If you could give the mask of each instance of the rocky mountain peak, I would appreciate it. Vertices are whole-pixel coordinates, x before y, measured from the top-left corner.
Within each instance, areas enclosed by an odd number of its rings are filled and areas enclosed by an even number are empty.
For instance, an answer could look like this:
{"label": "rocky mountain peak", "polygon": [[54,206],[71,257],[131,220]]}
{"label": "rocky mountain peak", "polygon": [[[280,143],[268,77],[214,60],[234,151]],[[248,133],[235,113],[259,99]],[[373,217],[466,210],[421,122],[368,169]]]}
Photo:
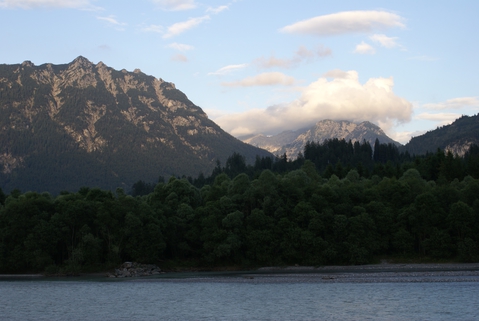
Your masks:
{"label": "rocky mountain peak", "polygon": [[35,66],[32,62],[27,60],[28,61],[24,61],[21,65],[24,67],[33,67]]}
{"label": "rocky mountain peak", "polygon": [[[72,187],[77,184],[107,187],[130,187],[136,180],[155,181],[159,175],[167,176],[172,174],[196,176],[201,172],[207,174],[214,168],[217,159],[224,163],[233,152],[240,153],[252,162],[256,156],[272,156],[268,152],[245,144],[226,133],[183,93],[173,84],[145,74],[138,69],[133,72],[115,70],[102,62],[95,65],[84,57],[80,56],[68,64],[56,65],[47,63],[36,67],[30,62],[13,65],[3,65],[0,71],[0,161],[0,183],[9,182],[16,187],[30,189],[31,177],[37,177],[36,182],[42,186],[52,184],[42,190],[70,189],[61,180],[68,181]],[[44,179],[39,178],[42,173],[49,173]]]}
{"label": "rocky mountain peak", "polygon": [[70,64],[70,66],[75,67],[84,67],[82,68],[92,67],[93,65],[93,63],[86,58],[82,56],[79,56],[73,60]]}
{"label": "rocky mountain peak", "polygon": [[304,151],[304,147],[308,141],[322,143],[326,140],[338,138],[354,142],[358,141],[361,142],[364,140],[368,142],[373,146],[377,137],[381,143],[388,143],[399,144],[390,138],[376,125],[370,122],[355,123],[347,120],[335,120],[327,119],[319,121],[312,127],[295,131],[287,131],[276,135],[270,136],[259,135],[246,138],[242,140],[257,147],[263,148],[277,155],[282,155],[285,153],[290,158],[296,158],[299,153]]}

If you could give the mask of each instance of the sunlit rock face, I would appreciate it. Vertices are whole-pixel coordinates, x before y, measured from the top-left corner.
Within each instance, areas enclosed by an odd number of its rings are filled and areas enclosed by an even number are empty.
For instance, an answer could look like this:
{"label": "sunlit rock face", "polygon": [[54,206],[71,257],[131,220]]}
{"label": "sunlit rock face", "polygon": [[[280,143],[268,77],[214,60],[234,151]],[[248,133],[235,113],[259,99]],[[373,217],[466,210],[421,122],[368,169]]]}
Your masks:
{"label": "sunlit rock face", "polygon": [[[69,183],[75,180],[96,186],[114,188],[118,186],[129,187],[138,180],[156,181],[159,176],[177,175],[196,176],[201,172],[209,174],[219,159],[223,163],[234,151],[243,154],[250,162],[257,156],[271,155],[265,151],[243,143],[225,132],[171,83],[145,74],[138,69],[132,72],[110,68],[102,62],[95,64],[80,56],[68,64],[57,65],[47,64],[37,66],[28,61],[14,65],[0,65],[0,172],[9,183],[0,187],[4,188],[19,187],[48,190],[56,176],[67,183],[56,182],[66,188],[78,187],[82,185]],[[25,182],[27,175],[39,176],[52,171],[57,175],[47,175],[32,185]]]}

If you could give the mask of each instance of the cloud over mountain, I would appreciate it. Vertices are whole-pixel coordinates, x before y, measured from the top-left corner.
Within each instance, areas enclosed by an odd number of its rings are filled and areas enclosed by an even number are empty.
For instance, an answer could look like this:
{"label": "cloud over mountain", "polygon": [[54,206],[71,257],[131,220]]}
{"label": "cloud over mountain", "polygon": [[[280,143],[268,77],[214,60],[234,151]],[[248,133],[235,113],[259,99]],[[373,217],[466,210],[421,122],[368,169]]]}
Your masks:
{"label": "cloud over mountain", "polygon": [[271,106],[266,109],[252,109],[243,113],[224,115],[214,119],[223,129],[237,136],[255,133],[273,134],[286,130],[293,130],[308,126],[322,119],[361,121],[367,120],[377,124],[386,131],[395,123],[407,122],[411,119],[412,109],[412,104],[406,100],[394,94],[393,89],[394,83],[392,78],[372,78],[362,85],[359,81],[357,71],[343,72],[336,70],[326,74],[330,77],[336,75],[341,76],[330,80],[323,77],[303,88],[299,99],[284,105]]}

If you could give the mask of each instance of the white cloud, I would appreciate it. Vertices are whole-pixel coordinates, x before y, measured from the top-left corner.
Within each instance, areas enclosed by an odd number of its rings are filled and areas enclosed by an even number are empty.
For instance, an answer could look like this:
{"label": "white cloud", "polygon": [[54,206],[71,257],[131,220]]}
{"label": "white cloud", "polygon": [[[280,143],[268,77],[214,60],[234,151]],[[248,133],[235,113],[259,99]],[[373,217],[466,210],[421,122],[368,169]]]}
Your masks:
{"label": "white cloud", "polygon": [[188,59],[185,55],[181,54],[177,54],[171,57],[172,62],[173,61],[180,62],[187,62],[188,60]]}
{"label": "white cloud", "polygon": [[192,18],[186,21],[173,24],[167,28],[167,32],[163,35],[163,38],[168,38],[179,35],[180,34],[199,25],[203,22],[210,19],[211,18],[207,15],[204,16],[195,18]]}
{"label": "white cloud", "polygon": [[294,63],[293,59],[285,59],[277,58],[273,55],[268,58],[261,57],[255,60],[254,63],[260,67],[266,69],[279,67],[280,68],[291,68]]}
{"label": "white cloud", "polygon": [[354,33],[367,33],[375,30],[379,30],[396,27],[404,28],[403,18],[396,14],[384,11],[346,11],[327,15],[319,16],[292,24],[282,28],[279,30],[286,33],[305,34],[320,36],[327,36]]}
{"label": "white cloud", "polygon": [[349,77],[350,77],[350,73],[338,69],[334,69],[329,71],[324,74],[323,75],[324,78],[334,78],[345,79]]}
{"label": "white cloud", "polygon": [[218,70],[217,71],[208,73],[208,75],[225,75],[237,70],[242,69],[243,69],[249,65],[247,64],[237,64],[235,65],[230,65],[223,67]]}
{"label": "white cloud", "polygon": [[425,133],[427,131],[404,131],[402,132],[396,132],[388,133],[388,136],[392,139],[402,144],[405,144],[409,142],[412,137],[420,136],[421,135]]}
{"label": "white cloud", "polygon": [[[412,104],[406,100],[395,95],[393,91],[394,82],[392,78],[371,78],[365,84],[361,84],[358,79],[357,71],[349,71],[342,77],[333,79],[329,81],[325,78],[321,78],[304,88],[300,98],[286,105],[274,106],[264,109],[253,109],[240,114],[231,114],[218,117],[215,122],[228,132],[236,136],[255,133],[273,134],[286,130],[293,130],[311,125],[320,120],[326,119],[360,121],[370,121],[377,124],[386,131],[396,124],[410,121],[412,112]],[[340,74],[338,70],[334,74]]]}
{"label": "white cloud", "polygon": [[268,58],[261,57],[255,60],[254,63],[261,68],[266,69],[279,67],[280,68],[290,68],[302,62],[307,61],[313,61],[318,58],[323,58],[329,56],[331,56],[332,52],[329,48],[320,45],[313,51],[308,49],[304,46],[300,46],[300,47],[296,52],[293,58],[285,59],[277,58],[273,55]]}
{"label": "white cloud", "polygon": [[263,86],[282,85],[289,86],[295,84],[295,79],[282,73],[278,72],[271,72],[269,73],[264,73],[257,75],[253,77],[249,77],[239,81],[233,82],[228,82],[222,83],[223,86],[234,87],[242,87]]}
{"label": "white cloud", "polygon": [[77,9],[96,10],[101,9],[92,5],[90,0],[0,0],[0,8],[19,8],[23,9],[46,8],[66,8]]}
{"label": "white cloud", "polygon": [[387,48],[391,48],[398,47],[399,45],[396,41],[397,37],[389,37],[383,34],[376,34],[369,37],[372,41],[380,43],[380,45]]}
{"label": "white cloud", "polygon": [[450,124],[456,120],[457,119],[461,117],[461,114],[453,113],[429,113],[425,112],[419,114],[414,117],[415,120],[421,120],[430,121],[434,122],[436,126],[442,126]]}
{"label": "white cloud", "polygon": [[223,6],[219,6],[215,8],[213,8],[211,7],[206,10],[206,12],[210,12],[214,14],[218,14],[223,11],[229,9],[229,7],[225,5],[221,5]]}
{"label": "white cloud", "polygon": [[153,24],[146,27],[143,27],[141,30],[145,32],[163,33],[164,33],[164,27],[160,25],[155,25]]}
{"label": "white cloud", "polygon": [[105,21],[114,26],[119,30],[124,30],[124,28],[123,27],[127,25],[126,23],[122,23],[117,20],[115,16],[111,15],[107,17],[97,17],[98,21],[99,20]]}
{"label": "white cloud", "polygon": [[165,10],[176,11],[193,9],[197,6],[194,0],[151,0],[152,2],[156,4],[161,8]]}
{"label": "white cloud", "polygon": [[362,54],[375,54],[376,52],[376,51],[372,46],[368,44],[363,41],[359,44],[358,44],[353,52],[355,53]]}
{"label": "white cloud", "polygon": [[176,43],[172,43],[166,46],[169,48],[170,48],[183,52],[191,50],[195,49],[194,48],[194,47],[190,45],[177,43],[175,42]]}
{"label": "white cloud", "polygon": [[462,97],[458,98],[450,99],[444,102],[438,103],[433,103],[425,104],[421,107],[428,109],[442,110],[447,109],[459,109],[467,107],[479,107],[479,101],[478,97]]}

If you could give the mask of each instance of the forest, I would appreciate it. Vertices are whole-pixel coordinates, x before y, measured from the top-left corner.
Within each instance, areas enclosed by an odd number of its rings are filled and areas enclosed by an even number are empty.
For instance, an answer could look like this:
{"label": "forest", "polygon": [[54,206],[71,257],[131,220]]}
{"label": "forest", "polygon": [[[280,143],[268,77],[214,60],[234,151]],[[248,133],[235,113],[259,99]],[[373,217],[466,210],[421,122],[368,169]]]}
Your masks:
{"label": "forest", "polygon": [[230,156],[223,166],[219,161],[210,176],[157,178],[152,182],[137,181],[128,192],[119,188],[115,192],[92,187],[84,187],[76,192],[64,191],[57,195],[15,190],[6,195],[0,189],[0,273],[43,272],[49,274],[76,274],[82,272],[103,271],[126,261],[157,264],[164,269],[180,267],[196,268],[280,266],[289,265],[355,265],[373,263],[385,258],[397,260],[479,262],[479,147],[473,144],[462,158],[443,151],[418,156],[400,152],[395,145],[355,143],[334,139],[320,143],[308,142],[303,153],[291,161],[284,155],[277,158],[257,157],[254,164],[246,164],[244,156],[236,153]]}

